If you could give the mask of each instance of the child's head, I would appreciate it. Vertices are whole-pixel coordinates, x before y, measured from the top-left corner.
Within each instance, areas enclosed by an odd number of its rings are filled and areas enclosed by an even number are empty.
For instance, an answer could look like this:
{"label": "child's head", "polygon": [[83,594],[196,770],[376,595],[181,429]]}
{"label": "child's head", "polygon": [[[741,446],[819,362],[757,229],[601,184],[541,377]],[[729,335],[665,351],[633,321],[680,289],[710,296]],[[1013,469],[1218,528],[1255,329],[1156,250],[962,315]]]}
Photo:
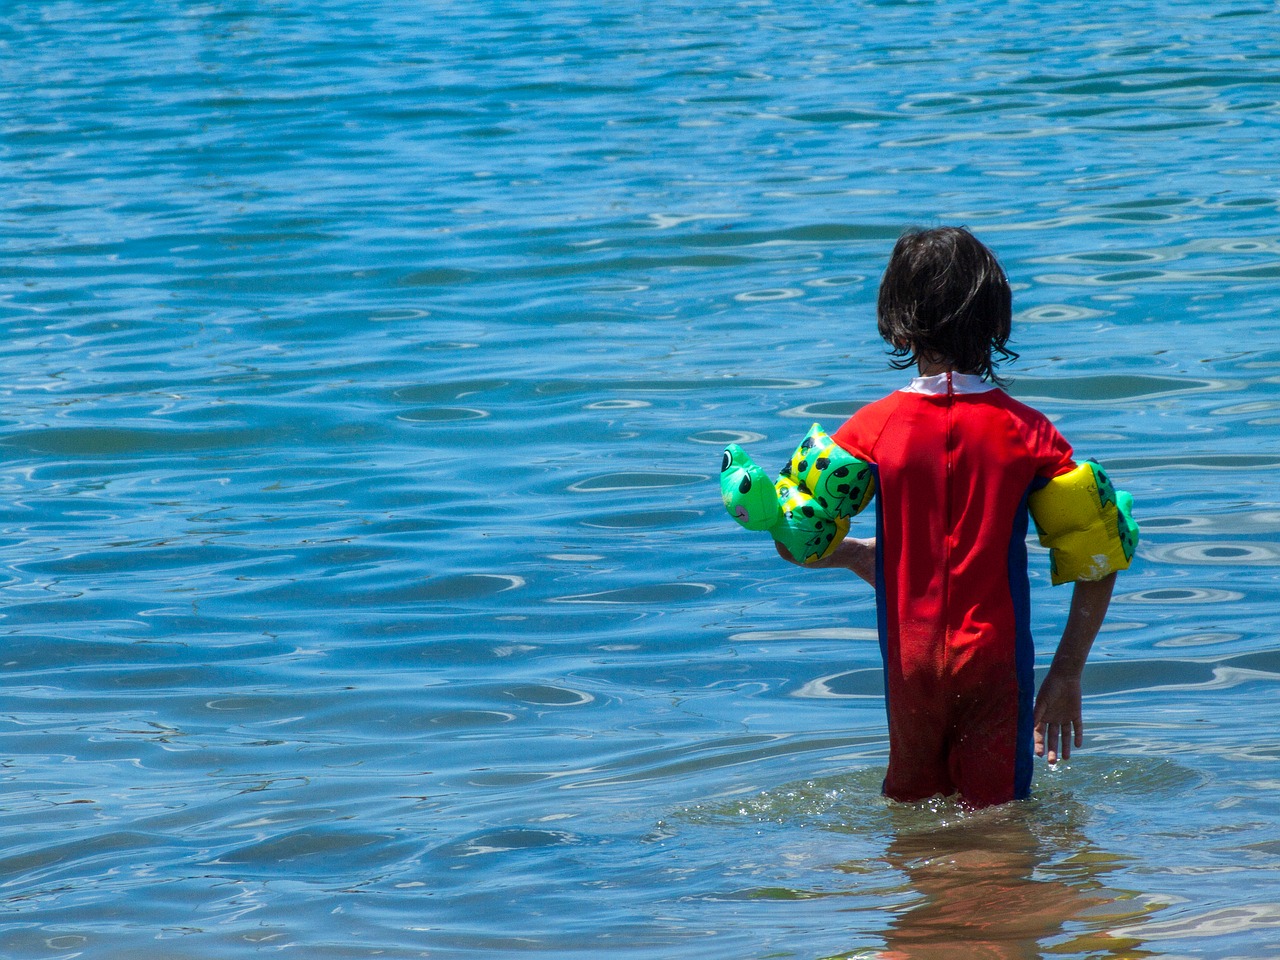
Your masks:
{"label": "child's head", "polygon": [[1016,358],[1017,354],[1005,347],[1011,331],[1011,294],[1007,277],[993,253],[963,227],[944,227],[906,232],[896,243],[880,286],[877,307],[879,333],[892,348],[894,368],[902,369],[921,361],[944,364],[961,372],[977,373],[999,384],[995,366],[1000,360]]}

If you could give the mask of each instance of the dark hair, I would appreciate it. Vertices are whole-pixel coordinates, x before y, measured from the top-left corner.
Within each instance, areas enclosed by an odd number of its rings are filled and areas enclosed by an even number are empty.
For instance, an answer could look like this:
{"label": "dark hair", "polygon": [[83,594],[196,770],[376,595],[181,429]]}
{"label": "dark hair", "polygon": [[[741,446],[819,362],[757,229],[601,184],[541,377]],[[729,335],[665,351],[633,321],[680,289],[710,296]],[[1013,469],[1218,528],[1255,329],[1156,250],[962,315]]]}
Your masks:
{"label": "dark hair", "polygon": [[890,346],[895,370],[907,368],[919,359],[947,363],[961,372],[977,373],[995,383],[1004,383],[994,368],[999,361],[1016,359],[1017,354],[1005,346],[1011,331],[1011,293],[1006,274],[993,253],[964,227],[944,227],[904,232],[895,245],[879,289],[877,309],[879,333]]}

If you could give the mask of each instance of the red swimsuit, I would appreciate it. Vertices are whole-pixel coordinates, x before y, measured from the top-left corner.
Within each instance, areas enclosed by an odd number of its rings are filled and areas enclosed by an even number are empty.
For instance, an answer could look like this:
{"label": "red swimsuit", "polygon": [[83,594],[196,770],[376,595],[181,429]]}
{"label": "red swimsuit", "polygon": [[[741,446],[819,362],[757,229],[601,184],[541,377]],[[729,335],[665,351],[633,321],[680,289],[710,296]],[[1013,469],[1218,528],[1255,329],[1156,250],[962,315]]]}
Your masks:
{"label": "red swimsuit", "polygon": [[966,803],[980,807],[1028,796],[1031,777],[1034,648],[1030,630],[1026,547],[1028,494],[1049,479],[1074,467],[1071,448],[1045,416],[972,375],[944,374],[914,381],[912,386],[861,409],[833,435],[844,449],[872,464],[877,473],[877,603],[890,738],[890,760],[883,791],[893,799],[911,801],[959,792]]}

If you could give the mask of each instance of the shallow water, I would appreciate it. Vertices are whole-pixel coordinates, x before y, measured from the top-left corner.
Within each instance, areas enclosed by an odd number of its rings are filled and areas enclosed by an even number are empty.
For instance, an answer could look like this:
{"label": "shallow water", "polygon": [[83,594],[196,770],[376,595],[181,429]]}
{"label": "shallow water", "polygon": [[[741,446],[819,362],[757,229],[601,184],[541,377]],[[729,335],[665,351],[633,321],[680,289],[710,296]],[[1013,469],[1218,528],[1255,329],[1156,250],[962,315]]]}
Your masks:
{"label": "shallow water", "polygon": [[[1270,720],[1280,672],[1280,502],[1274,494],[1280,408],[1277,13],[1259,4],[783,4],[593,6],[573,3],[100,2],[13,3],[0,26],[0,269],[4,736],[0,829],[0,953],[13,958],[634,956],[639,957],[1256,957],[1280,951],[1280,741]],[[1145,537],[1087,671],[1086,747],[1054,771],[1039,767],[1032,800],[979,814],[889,805],[877,796],[887,754],[871,596],[837,573],[794,571],[722,515],[715,478],[726,441],[780,462],[813,419],[829,425],[899,384],[873,329],[875,286],[892,241],[906,224],[966,222],[997,249],[1016,284],[1015,387],[1135,494]],[[1035,552],[1035,628],[1046,661],[1066,604]]]}

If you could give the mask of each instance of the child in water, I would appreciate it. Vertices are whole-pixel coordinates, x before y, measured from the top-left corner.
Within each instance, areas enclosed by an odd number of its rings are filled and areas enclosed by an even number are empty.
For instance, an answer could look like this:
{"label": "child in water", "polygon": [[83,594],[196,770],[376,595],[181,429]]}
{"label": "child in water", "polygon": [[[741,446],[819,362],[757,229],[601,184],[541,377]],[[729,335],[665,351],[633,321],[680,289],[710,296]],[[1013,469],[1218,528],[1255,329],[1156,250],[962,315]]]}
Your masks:
{"label": "child in water", "polygon": [[[876,588],[891,750],[883,793],[901,802],[956,794],[968,806],[983,807],[1028,796],[1034,752],[1053,763],[1082,745],[1081,674],[1109,604],[1116,574],[1076,582],[1065,627],[1050,669],[1034,700],[1034,650],[1030,629],[1026,547],[1028,494],[1075,467],[1071,447],[1044,415],[1004,393],[995,364],[1017,355],[1005,347],[1011,331],[1011,292],[1005,273],[992,253],[964,228],[944,227],[905,233],[893,249],[878,295],[878,330],[892,350],[896,370],[915,365],[918,374],[909,385],[859,410],[832,437],[843,449],[873,465],[877,482],[876,538],[846,538],[827,558],[805,566],[848,568]],[[796,562],[780,544],[779,554]]]}

